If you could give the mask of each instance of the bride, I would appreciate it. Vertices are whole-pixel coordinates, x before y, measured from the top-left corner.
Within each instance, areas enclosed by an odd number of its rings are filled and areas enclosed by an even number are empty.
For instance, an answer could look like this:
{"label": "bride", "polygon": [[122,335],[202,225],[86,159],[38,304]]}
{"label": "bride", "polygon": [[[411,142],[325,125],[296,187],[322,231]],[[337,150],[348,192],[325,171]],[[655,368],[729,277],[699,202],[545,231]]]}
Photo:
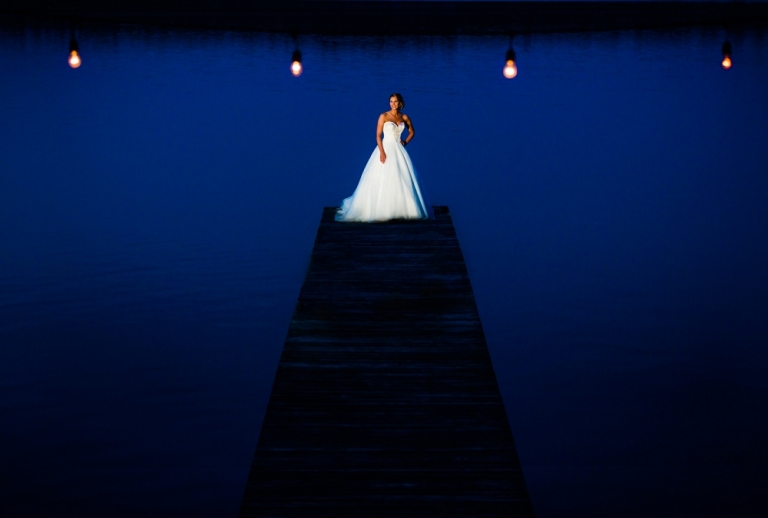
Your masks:
{"label": "bride", "polygon": [[[405,147],[413,138],[415,133],[412,120],[400,110],[405,106],[400,93],[393,93],[389,98],[390,110],[381,114],[378,119],[376,139],[378,146],[372,154],[363,172],[358,185],[352,196],[344,200],[335,217],[336,221],[353,221],[360,222],[383,221],[394,219],[420,219],[429,217],[426,206],[417,181],[415,170]],[[406,127],[408,131],[407,139],[401,141],[401,136]]]}

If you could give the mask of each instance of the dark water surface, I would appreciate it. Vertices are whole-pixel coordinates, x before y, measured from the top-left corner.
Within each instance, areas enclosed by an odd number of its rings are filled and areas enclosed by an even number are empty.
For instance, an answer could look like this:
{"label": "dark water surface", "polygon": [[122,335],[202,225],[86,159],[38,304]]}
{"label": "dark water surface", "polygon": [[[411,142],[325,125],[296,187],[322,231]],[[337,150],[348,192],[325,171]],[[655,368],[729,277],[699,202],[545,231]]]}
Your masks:
{"label": "dark water surface", "polygon": [[[296,79],[287,70],[294,43],[288,35],[154,30],[125,26],[77,30],[83,65],[75,71],[67,66],[68,27],[4,28],[0,34],[0,494],[6,516],[236,516],[276,366],[323,207],[350,195],[374,145],[375,121],[393,91],[402,92],[419,134],[408,148],[430,200],[451,207],[537,516],[765,516],[768,455],[768,239],[768,41],[764,32],[713,29],[521,36],[515,40],[520,75],[510,82],[501,76],[506,37],[299,37],[306,70]],[[720,48],[726,37],[734,44],[733,69],[722,70]]]}

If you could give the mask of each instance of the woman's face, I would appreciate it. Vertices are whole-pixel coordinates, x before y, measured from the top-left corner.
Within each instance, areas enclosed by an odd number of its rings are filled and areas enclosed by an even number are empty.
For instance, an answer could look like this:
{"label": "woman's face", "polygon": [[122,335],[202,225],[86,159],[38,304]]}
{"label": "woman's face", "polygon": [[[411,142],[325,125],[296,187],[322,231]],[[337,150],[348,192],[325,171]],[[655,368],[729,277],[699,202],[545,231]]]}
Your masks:
{"label": "woman's face", "polygon": [[396,110],[399,109],[399,102],[397,98],[393,96],[390,99],[389,103],[392,110]]}

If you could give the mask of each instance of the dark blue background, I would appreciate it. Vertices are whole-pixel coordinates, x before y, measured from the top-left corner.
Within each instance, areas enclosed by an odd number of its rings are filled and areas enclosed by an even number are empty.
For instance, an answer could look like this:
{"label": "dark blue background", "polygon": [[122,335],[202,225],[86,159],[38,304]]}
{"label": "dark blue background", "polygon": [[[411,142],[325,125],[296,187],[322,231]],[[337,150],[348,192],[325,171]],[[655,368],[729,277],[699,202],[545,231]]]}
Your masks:
{"label": "dark blue background", "polygon": [[[0,35],[0,359],[0,495],[10,516],[219,516],[236,515],[280,351],[323,207],[350,195],[374,145],[375,120],[393,91],[402,92],[419,134],[408,148],[430,200],[451,207],[535,509],[539,516],[764,516],[768,425],[767,311],[768,151],[766,33],[754,30],[694,29],[524,36],[515,39],[520,75],[510,82],[501,75],[507,37],[299,37],[306,71],[297,79],[287,69],[294,43],[290,36],[123,27],[78,29],[83,66],[75,71],[66,66],[68,27],[5,28]],[[727,37],[734,45],[734,67],[722,70],[720,46]]]}

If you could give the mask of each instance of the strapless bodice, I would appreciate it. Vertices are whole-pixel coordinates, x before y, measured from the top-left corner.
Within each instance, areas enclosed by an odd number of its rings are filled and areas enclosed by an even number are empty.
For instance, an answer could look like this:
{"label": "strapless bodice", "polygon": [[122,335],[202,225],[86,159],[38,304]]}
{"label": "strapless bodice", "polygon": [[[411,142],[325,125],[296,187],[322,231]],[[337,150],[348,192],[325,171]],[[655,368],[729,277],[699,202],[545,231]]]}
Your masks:
{"label": "strapless bodice", "polygon": [[384,142],[394,141],[395,142],[400,142],[400,137],[405,128],[405,123],[396,124],[392,121],[388,121],[384,123],[383,130]]}

